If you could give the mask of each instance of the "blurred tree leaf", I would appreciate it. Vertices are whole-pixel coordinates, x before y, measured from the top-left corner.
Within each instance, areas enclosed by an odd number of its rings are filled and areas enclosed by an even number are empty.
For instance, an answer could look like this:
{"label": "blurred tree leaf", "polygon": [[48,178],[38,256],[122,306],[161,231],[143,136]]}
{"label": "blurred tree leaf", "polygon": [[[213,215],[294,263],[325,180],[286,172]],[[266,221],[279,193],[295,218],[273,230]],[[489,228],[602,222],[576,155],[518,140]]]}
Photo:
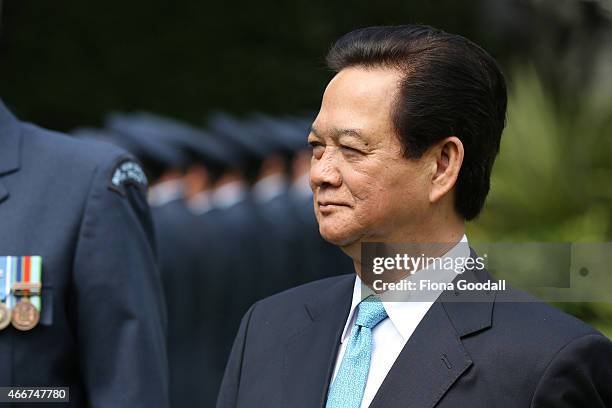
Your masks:
{"label": "blurred tree leaf", "polygon": [[[580,241],[611,241],[612,235],[612,98],[603,98],[599,88],[584,89],[578,99],[555,103],[554,98],[546,92],[543,84],[533,67],[523,67],[514,71],[509,89],[508,125],[503,135],[500,153],[492,174],[492,187],[484,212],[478,220],[468,226],[468,231],[474,242],[531,241],[575,242]],[[561,308],[591,323],[612,336],[612,303],[589,303],[557,303]]]}
{"label": "blurred tree leaf", "polygon": [[591,110],[593,94],[585,91],[580,100],[558,105],[546,92],[534,69],[528,66],[513,72],[509,93],[508,125],[502,137],[501,151],[494,168],[491,181],[491,191],[483,215],[469,228],[475,239],[546,241],[601,241],[612,238],[612,148],[610,126],[611,105],[606,109]]}

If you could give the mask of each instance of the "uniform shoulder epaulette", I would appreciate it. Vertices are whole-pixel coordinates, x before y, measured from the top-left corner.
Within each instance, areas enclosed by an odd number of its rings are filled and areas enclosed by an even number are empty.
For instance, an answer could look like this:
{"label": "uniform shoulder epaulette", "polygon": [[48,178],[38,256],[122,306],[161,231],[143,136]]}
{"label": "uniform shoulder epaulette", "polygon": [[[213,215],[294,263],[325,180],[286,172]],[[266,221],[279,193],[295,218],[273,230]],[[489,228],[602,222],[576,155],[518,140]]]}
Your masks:
{"label": "uniform shoulder epaulette", "polygon": [[148,185],[148,180],[142,168],[134,159],[127,157],[123,157],[115,162],[109,173],[109,178],[108,187],[113,191],[117,192],[122,195],[126,194],[125,187],[128,185],[134,185],[143,189],[146,189]]}

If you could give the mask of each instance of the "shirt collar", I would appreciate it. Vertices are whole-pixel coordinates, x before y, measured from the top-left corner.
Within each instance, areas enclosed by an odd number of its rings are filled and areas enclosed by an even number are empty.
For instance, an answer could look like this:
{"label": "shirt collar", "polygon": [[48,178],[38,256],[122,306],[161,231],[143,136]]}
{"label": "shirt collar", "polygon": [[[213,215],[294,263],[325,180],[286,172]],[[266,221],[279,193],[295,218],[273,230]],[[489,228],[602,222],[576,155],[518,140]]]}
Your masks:
{"label": "shirt collar", "polygon": [[[381,300],[389,318],[394,326],[406,342],[416,328],[433,303],[443,291],[432,292],[427,301],[401,301],[396,298],[395,294],[385,293],[380,294]],[[341,338],[342,343],[350,336],[352,326],[356,317],[356,309],[360,302],[374,292],[361,281],[360,277],[356,275],[353,291],[351,307]],[[437,282],[451,282],[457,275],[455,272],[443,269],[420,270],[407,279],[411,279],[420,272],[419,279],[423,278],[423,273],[427,273],[427,278]],[[441,257],[446,258],[466,258],[470,256],[469,244],[465,233],[459,242]]]}
{"label": "shirt collar", "polygon": [[161,182],[149,188],[148,195],[148,201],[150,206],[154,207],[158,207],[183,197],[184,185],[181,179],[174,179]]}
{"label": "shirt collar", "polygon": [[187,203],[188,207],[194,215],[202,215],[213,209],[211,202],[210,192],[206,191],[202,191],[195,194]]}
{"label": "shirt collar", "polygon": [[312,190],[310,186],[310,177],[308,172],[301,176],[293,182],[290,188],[290,193],[294,196],[298,198],[307,198],[312,199]]}
{"label": "shirt collar", "polygon": [[246,186],[242,181],[233,181],[217,188],[213,191],[211,199],[214,207],[223,209],[231,207],[245,199],[247,195]]}
{"label": "shirt collar", "polygon": [[287,184],[285,178],[282,174],[274,174],[263,178],[253,185],[252,190],[252,194],[254,195],[254,199],[259,203],[264,203],[269,201],[282,194],[286,189]]}

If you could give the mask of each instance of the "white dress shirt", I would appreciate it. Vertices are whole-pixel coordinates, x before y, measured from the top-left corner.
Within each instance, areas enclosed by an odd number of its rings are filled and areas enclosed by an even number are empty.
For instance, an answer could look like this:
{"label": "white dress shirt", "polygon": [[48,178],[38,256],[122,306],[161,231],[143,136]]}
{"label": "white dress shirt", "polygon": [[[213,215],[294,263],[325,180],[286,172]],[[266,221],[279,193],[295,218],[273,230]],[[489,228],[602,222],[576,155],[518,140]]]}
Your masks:
{"label": "white dress shirt", "polygon": [[[409,339],[429,309],[442,291],[428,292],[428,301],[397,301],[396,294],[384,293],[380,294],[381,299],[388,317],[383,320],[372,330],[373,342],[369,372],[361,404],[362,408],[369,406],[392,366]],[[332,381],[338,372],[356,317],[356,308],[362,300],[374,292],[362,284],[360,277],[356,276],[353,293],[351,308],[342,334],[340,347],[336,360]],[[458,275],[452,270],[424,269],[414,273],[412,277],[418,275],[419,279],[430,279],[436,282],[450,282]],[[467,258],[470,254],[467,238],[464,234],[462,239],[441,258]]]}

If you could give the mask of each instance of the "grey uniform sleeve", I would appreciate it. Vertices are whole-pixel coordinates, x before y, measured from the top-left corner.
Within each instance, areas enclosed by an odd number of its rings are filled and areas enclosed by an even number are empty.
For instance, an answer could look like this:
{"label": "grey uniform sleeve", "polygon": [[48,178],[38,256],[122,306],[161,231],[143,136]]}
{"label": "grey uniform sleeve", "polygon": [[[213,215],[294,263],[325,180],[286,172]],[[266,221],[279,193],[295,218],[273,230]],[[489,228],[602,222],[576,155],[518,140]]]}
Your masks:
{"label": "grey uniform sleeve", "polygon": [[77,336],[80,369],[90,406],[115,408],[143,406],[168,407],[167,357],[165,342],[166,318],[160,281],[156,263],[155,246],[149,208],[145,200],[146,178],[142,181],[137,178],[140,167],[128,158],[120,158],[98,168],[93,178],[83,215],[73,266],[73,303],[77,316]]}
{"label": "grey uniform sleeve", "polygon": [[591,334],[577,338],[561,349],[550,363],[541,378],[534,394],[531,406],[535,408],[601,408],[612,407],[612,390],[610,386],[612,382],[612,343],[601,334]]}
{"label": "grey uniform sleeve", "polygon": [[242,320],[231,351],[227,364],[217,400],[216,408],[233,408],[237,407],[241,373],[247,334],[250,320],[256,304],[254,304],[245,314]]}

